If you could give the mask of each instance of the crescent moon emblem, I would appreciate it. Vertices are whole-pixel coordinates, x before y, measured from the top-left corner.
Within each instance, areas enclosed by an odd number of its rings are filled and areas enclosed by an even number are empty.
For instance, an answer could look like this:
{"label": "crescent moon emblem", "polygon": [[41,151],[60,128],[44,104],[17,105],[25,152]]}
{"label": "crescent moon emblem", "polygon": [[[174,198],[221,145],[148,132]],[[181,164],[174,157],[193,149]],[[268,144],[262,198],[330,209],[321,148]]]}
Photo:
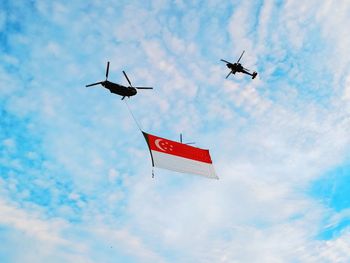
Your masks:
{"label": "crescent moon emblem", "polygon": [[156,147],[165,152],[166,150],[161,147],[159,143],[161,143],[159,142],[163,140],[161,139],[156,139],[155,142]]}

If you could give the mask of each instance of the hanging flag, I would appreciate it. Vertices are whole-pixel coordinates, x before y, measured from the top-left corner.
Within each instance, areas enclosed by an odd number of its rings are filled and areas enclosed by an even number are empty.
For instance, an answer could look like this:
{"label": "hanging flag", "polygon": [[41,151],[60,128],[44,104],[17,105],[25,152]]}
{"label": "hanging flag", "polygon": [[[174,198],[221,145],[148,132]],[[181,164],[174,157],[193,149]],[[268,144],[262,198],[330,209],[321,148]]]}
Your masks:
{"label": "hanging flag", "polygon": [[185,144],[159,137],[143,132],[145,138],[149,148],[151,154],[152,162],[153,166],[170,170],[183,173],[188,173],[200,175],[212,178],[218,179],[214,169],[210,155],[209,150],[202,149]]}

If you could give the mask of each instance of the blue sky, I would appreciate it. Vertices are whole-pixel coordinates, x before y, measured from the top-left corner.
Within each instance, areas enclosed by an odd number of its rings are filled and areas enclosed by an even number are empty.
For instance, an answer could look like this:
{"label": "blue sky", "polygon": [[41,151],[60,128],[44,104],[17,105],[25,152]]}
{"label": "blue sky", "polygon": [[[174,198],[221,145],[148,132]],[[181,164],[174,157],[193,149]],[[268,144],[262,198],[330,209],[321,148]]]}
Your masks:
{"label": "blue sky", "polygon": [[[1,262],[257,262],[350,262],[350,205],[349,201],[350,151],[350,77],[348,49],[350,42],[346,25],[350,22],[350,4],[346,1],[229,1],[73,1],[14,1],[0,0],[0,254]],[[126,85],[122,70],[126,71],[134,85],[154,86],[154,91],[141,91],[127,102],[146,132],[176,140],[182,131],[187,141],[195,141],[199,147],[209,148],[220,181],[157,169],[155,179],[151,178],[151,162],[145,141],[120,98],[99,87],[85,88],[88,83],[103,80],[107,61],[111,62],[109,79]],[[244,75],[235,75],[226,80],[227,69],[220,59],[235,61],[243,50],[247,51],[242,59],[243,65],[260,73],[254,81]]]}

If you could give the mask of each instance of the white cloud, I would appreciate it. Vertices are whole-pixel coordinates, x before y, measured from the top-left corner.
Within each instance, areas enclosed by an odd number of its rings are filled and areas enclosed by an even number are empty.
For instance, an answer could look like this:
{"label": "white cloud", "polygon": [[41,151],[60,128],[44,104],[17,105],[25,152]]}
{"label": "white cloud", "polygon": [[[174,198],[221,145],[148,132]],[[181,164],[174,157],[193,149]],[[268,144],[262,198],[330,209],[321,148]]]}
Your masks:
{"label": "white cloud", "polygon": [[62,220],[55,220],[49,221],[40,219],[37,213],[29,214],[22,210],[8,204],[2,200],[0,200],[0,210],[2,215],[0,219],[0,223],[3,225],[10,226],[21,231],[23,231],[30,236],[36,239],[58,245],[63,244],[69,243],[61,237],[59,233],[68,225]]}
{"label": "white cloud", "polygon": [[164,262],[164,259],[158,255],[155,251],[145,246],[142,240],[125,229],[123,230],[111,230],[111,228],[102,227],[98,227],[93,230],[101,239],[105,240],[114,246],[119,247],[124,253],[132,255],[136,257],[143,262]]}

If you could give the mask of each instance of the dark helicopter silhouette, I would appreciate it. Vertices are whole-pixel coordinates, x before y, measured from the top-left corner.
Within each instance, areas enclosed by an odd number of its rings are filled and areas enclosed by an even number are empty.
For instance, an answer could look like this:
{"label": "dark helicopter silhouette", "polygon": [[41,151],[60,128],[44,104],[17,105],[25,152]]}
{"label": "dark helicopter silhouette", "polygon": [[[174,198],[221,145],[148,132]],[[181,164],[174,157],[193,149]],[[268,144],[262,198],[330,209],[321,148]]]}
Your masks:
{"label": "dark helicopter silhouette", "polygon": [[251,78],[254,79],[257,75],[258,73],[254,71],[253,73],[250,73],[248,69],[244,68],[239,62],[241,59],[245,51],[244,50],[236,63],[232,63],[222,59],[220,60],[226,63],[226,65],[230,70],[229,74],[226,76],[226,80],[232,72],[232,74],[235,74],[237,72],[239,72],[247,74],[253,77]]}
{"label": "dark helicopter silhouette", "polygon": [[126,97],[130,97],[136,95],[138,89],[154,89],[151,87],[133,87],[128,77],[125,72],[124,70],[123,73],[126,79],[130,86],[125,86],[115,83],[108,81],[109,67],[110,62],[107,62],[106,75],[106,80],[86,85],[86,87],[88,87],[101,84],[104,88],[108,89],[112,93],[122,96],[122,100]]}

